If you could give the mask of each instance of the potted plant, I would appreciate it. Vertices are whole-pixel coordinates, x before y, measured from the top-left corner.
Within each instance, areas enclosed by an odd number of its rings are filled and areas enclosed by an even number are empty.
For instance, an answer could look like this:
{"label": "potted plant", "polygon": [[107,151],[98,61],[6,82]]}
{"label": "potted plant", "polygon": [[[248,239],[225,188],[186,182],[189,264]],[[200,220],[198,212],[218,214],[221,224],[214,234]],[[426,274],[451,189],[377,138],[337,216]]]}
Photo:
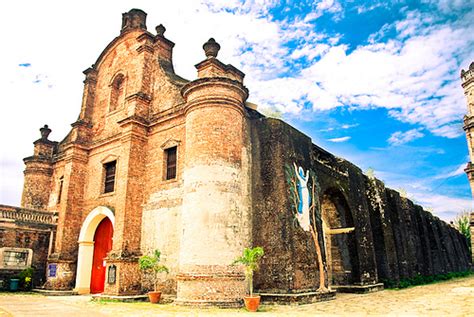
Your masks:
{"label": "potted plant", "polygon": [[164,272],[168,273],[169,272],[168,268],[160,263],[161,252],[159,250],[155,250],[152,255],[145,255],[139,258],[139,268],[143,271],[151,276],[153,283],[154,287],[154,291],[147,292],[151,303],[158,303],[161,297],[161,291],[158,291],[159,274]]}
{"label": "potted plant", "polygon": [[248,283],[249,289],[249,296],[245,296],[244,299],[245,305],[248,311],[256,312],[260,303],[260,295],[253,295],[253,272],[259,269],[258,263],[260,259],[264,254],[264,251],[262,247],[256,247],[251,249],[249,248],[245,248],[241,257],[237,258],[234,262],[234,264],[243,264],[245,267],[245,276]]}

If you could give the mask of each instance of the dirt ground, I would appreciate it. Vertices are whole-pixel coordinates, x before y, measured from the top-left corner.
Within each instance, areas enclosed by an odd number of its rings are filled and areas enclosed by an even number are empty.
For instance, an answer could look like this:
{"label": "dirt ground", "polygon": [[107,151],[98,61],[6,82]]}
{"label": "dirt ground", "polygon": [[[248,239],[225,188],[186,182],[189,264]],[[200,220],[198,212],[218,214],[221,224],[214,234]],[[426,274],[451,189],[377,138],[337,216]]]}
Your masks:
{"label": "dirt ground", "polygon": [[100,301],[91,301],[89,296],[69,296],[57,297],[32,294],[22,294],[0,293],[0,317],[13,316],[62,316],[66,317],[75,316],[99,317],[104,316],[215,316],[286,316],[474,316],[474,276],[401,290],[386,290],[376,293],[360,295],[352,294],[338,294],[335,300],[313,304],[296,306],[270,305],[261,306],[259,313],[249,313],[242,309],[194,309],[167,304],[152,304],[143,302],[133,303],[127,303]]}

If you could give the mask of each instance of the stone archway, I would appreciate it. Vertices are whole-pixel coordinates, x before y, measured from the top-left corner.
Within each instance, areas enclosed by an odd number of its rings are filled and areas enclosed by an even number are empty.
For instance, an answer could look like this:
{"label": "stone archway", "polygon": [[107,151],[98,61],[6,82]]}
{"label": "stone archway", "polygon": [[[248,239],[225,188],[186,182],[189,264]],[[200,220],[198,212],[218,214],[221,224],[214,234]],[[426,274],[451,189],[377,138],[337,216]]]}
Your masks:
{"label": "stone archway", "polygon": [[324,236],[326,257],[328,280],[330,286],[346,285],[350,285],[357,281],[359,273],[358,257],[357,248],[354,232],[335,234],[330,234],[329,231],[336,231],[341,228],[354,227],[353,219],[348,205],[342,193],[336,190],[331,190],[326,192],[323,196],[321,207],[324,230],[325,234]]}
{"label": "stone archway", "polygon": [[77,265],[76,284],[74,290],[80,294],[86,294],[90,293],[91,276],[94,251],[94,236],[99,225],[105,218],[109,218],[113,228],[115,225],[115,218],[113,213],[108,207],[100,206],[92,210],[83,222],[78,241],[79,245]]}

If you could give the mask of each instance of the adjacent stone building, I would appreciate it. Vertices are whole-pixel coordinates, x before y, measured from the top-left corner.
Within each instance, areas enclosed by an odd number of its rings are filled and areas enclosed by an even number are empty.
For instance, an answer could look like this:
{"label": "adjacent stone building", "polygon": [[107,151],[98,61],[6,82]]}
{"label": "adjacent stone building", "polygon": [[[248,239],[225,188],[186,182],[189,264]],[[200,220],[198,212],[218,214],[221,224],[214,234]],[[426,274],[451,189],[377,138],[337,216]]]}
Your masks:
{"label": "adjacent stone building", "polygon": [[50,212],[0,205],[0,291],[9,287],[9,279],[17,276],[22,271],[30,267],[34,269],[32,282],[34,287],[43,285],[46,279],[46,263],[51,250],[56,226],[57,215]]}
{"label": "adjacent stone building", "polygon": [[156,35],[146,30],[146,12],[134,8],[123,15],[120,35],[111,41],[92,66],[85,71],[83,100],[79,116],[68,135],[60,143],[47,140],[50,129],[46,126],[41,129],[41,138],[34,143],[34,155],[25,159],[25,182],[21,206],[58,214],[57,230],[49,257],[46,287],[52,289],[74,289],[80,293],[103,293],[111,295],[141,294],[149,285],[138,270],[137,257],[156,249],[161,250],[164,262],[171,270],[163,286],[169,292],[176,293],[179,304],[238,306],[246,289],[242,267],[230,265],[246,246],[264,246],[265,254],[255,280],[255,288],[269,298],[282,301],[312,300],[320,283],[316,250],[307,226],[313,226],[319,237],[324,262],[325,284],[337,289],[361,292],[380,288],[382,280],[396,280],[421,274],[434,274],[465,270],[471,264],[466,240],[453,228],[371,176],[365,176],[359,168],[313,144],[309,137],[280,120],[265,117],[246,101],[248,94],[242,71],[217,59],[220,46],[212,38],[204,44],[205,59],[197,64],[197,79],[189,81],[175,74],[172,61],[173,43],[165,37],[163,25],[156,26]]}
{"label": "adjacent stone building", "polygon": [[462,85],[467,101],[467,105],[468,111],[464,118],[464,125],[463,127],[466,133],[470,161],[469,161],[465,170],[468,177],[471,188],[472,193],[474,198],[474,166],[472,162],[474,161],[474,62],[472,62],[467,70],[461,69],[461,77]]}

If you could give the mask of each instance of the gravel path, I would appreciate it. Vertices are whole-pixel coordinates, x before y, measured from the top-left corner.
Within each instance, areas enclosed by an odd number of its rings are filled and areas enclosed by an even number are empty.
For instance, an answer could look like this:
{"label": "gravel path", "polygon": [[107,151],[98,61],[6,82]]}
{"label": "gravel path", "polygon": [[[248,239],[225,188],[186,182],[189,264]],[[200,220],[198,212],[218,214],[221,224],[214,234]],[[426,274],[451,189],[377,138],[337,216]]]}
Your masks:
{"label": "gravel path", "polygon": [[[338,294],[336,300],[308,305],[292,306],[277,305],[273,306],[262,306],[257,316],[399,316],[474,316],[474,276],[458,279],[435,284],[415,287],[403,290],[387,290],[375,293],[362,295],[350,294]],[[242,309],[193,309],[166,304],[134,303],[104,302],[91,302],[89,296],[70,296],[58,297],[29,294],[18,294],[0,293],[0,317],[15,316],[33,316],[37,317],[44,316],[84,316],[91,317],[112,316],[116,317],[125,316],[255,316],[255,313],[249,313]]]}

